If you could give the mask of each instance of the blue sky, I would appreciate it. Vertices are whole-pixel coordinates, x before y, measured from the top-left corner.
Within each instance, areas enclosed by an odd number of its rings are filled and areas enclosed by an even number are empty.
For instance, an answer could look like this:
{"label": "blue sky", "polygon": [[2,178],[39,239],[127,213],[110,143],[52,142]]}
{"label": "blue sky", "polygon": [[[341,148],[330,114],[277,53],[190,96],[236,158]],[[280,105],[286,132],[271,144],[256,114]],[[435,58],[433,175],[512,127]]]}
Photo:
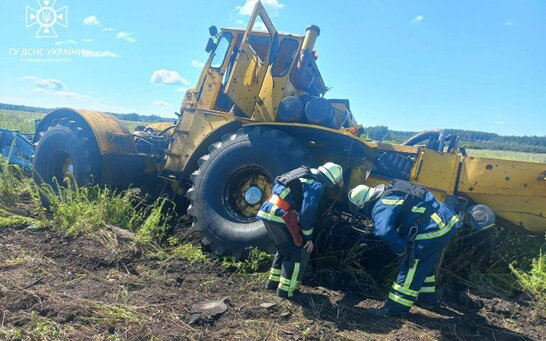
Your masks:
{"label": "blue sky", "polygon": [[[353,112],[362,125],[387,125],[392,129],[416,131],[433,128],[475,129],[506,134],[546,135],[546,2],[541,0],[487,1],[358,1],[266,0],[266,5],[278,30],[302,34],[308,24],[318,24],[322,31],[316,46],[320,57],[318,63],[326,83],[332,88],[326,98],[349,98]],[[128,0],[105,1],[57,0],[53,8],[68,7],[67,28],[55,26],[58,38],[36,39],[37,25],[27,28],[25,7],[40,8],[36,0],[2,0],[0,4],[0,102],[50,107],[70,106],[117,112],[134,112],[174,117],[171,112],[178,111],[184,89],[194,86],[200,71],[199,67],[207,58],[204,48],[208,35],[208,26],[245,26],[251,4],[250,0],[215,1],[161,0],[152,1]],[[22,49],[46,50],[56,48],[83,49],[85,55],[55,62],[39,62],[20,56]]]}

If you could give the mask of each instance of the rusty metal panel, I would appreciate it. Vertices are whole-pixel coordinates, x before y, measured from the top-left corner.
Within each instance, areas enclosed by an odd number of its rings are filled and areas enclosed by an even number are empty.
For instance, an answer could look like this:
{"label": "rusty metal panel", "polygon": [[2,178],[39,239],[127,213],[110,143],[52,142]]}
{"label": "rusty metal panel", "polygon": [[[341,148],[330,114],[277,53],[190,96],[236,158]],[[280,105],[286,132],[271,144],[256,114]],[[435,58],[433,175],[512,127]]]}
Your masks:
{"label": "rusty metal panel", "polygon": [[446,194],[454,194],[456,186],[460,160],[461,156],[457,154],[442,153],[427,149],[420,149],[410,175],[410,181],[416,183],[420,184],[438,192],[442,192]]}
{"label": "rusty metal panel", "polygon": [[92,130],[98,145],[101,154],[115,153],[122,154],[129,154],[136,153],[136,148],[130,131],[122,122],[110,114],[90,110],[67,108],[60,108],[54,110],[48,114],[41,120],[37,130],[38,132],[44,130],[54,120],[66,119],[78,121],[83,120]]}

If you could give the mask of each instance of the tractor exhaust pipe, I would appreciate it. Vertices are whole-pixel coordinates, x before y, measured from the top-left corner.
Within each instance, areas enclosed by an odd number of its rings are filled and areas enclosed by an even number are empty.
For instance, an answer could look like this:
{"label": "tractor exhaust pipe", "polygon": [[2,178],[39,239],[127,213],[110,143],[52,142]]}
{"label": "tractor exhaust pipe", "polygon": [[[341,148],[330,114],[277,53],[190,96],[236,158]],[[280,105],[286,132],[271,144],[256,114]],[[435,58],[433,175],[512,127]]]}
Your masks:
{"label": "tractor exhaust pipe", "polygon": [[306,28],[306,33],[302,46],[302,52],[306,50],[311,51],[313,50],[317,38],[320,34],[320,28],[315,25],[311,25]]}

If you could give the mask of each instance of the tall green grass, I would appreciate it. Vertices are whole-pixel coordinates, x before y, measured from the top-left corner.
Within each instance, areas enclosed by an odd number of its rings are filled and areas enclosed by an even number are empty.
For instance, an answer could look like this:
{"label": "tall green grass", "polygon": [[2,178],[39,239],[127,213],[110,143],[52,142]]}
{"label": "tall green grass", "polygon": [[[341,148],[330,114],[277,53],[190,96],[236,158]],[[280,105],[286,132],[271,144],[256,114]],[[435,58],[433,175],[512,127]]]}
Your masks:
{"label": "tall green grass", "polygon": [[486,296],[507,298],[512,297],[523,291],[531,293],[538,302],[546,303],[546,257],[543,252],[546,248],[546,239],[542,236],[530,236],[524,231],[518,231],[505,228],[495,228],[495,229],[476,233],[467,230],[459,235],[450,245],[443,258],[442,269],[453,280],[473,289]]}
{"label": "tall green grass", "polygon": [[98,230],[107,225],[111,225],[135,232],[137,241],[144,243],[154,243],[163,244],[168,237],[169,223],[172,211],[166,208],[167,199],[159,198],[152,204],[147,204],[140,199],[136,199],[130,190],[118,191],[110,188],[97,185],[84,187],[77,185],[73,179],[65,179],[66,186],[53,185],[55,186],[42,185],[39,190],[48,203],[53,226],[73,234],[87,233]]}
{"label": "tall green grass", "polygon": [[41,185],[39,189],[49,205],[49,210],[55,227],[75,234],[88,232],[96,230],[107,225],[114,225],[135,232],[143,220],[142,211],[134,201],[128,191],[119,192],[107,187],[94,186],[84,187],[78,186],[72,179],[67,179],[68,186],[50,185]]}

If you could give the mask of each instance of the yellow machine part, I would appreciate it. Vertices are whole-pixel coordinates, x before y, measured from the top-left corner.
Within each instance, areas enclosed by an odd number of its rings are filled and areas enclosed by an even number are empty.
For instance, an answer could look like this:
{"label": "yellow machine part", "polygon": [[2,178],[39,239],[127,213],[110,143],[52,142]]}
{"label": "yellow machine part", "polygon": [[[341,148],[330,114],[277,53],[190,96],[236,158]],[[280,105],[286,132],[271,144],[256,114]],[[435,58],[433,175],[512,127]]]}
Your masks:
{"label": "yellow machine part", "polygon": [[410,175],[410,181],[422,185],[426,187],[436,195],[439,200],[445,201],[445,196],[455,194],[460,160],[462,155],[443,153],[428,149],[420,149]]}
{"label": "yellow machine part", "polygon": [[210,110],[201,110],[197,109],[195,110],[185,110],[183,116],[173,131],[173,140],[166,154],[166,158],[165,169],[174,173],[179,173],[184,170],[190,158],[196,150],[207,137],[217,129],[236,120],[233,115]]}
{"label": "yellow machine part", "polygon": [[290,72],[287,72],[283,77],[275,77],[271,76],[271,66],[270,66],[263,83],[259,95],[260,100],[256,106],[252,118],[257,121],[272,122],[276,121],[277,111],[277,106],[284,97],[297,95],[297,91],[293,85],[289,80]]}
{"label": "yellow machine part", "polygon": [[546,232],[546,164],[473,157],[463,157],[458,190],[476,202],[490,206],[496,213],[500,217],[511,222],[516,225],[537,232]]}
{"label": "yellow machine part", "polygon": [[46,124],[52,120],[63,118],[74,118],[79,117],[84,120],[93,132],[99,147],[101,154],[115,153],[124,154],[131,154],[136,152],[136,147],[132,138],[131,133],[127,127],[119,120],[110,114],[94,111],[82,109],[61,108],[53,111],[44,117],[41,121],[40,125]]}

